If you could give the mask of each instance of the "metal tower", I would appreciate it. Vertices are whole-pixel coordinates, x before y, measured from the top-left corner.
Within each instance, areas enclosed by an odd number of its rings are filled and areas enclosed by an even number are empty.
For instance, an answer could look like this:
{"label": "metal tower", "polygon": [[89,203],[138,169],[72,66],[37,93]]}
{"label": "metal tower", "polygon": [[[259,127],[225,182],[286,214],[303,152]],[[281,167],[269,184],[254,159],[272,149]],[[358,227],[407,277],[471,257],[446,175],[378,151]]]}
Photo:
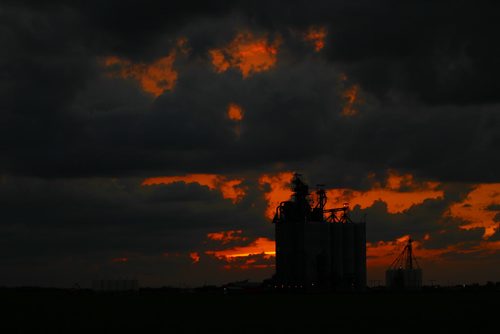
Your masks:
{"label": "metal tower", "polygon": [[413,240],[410,237],[402,252],[400,254],[393,262],[390,267],[390,269],[396,270],[397,269],[410,269],[408,270],[416,269],[420,269],[418,262],[416,258],[413,254],[412,244]]}

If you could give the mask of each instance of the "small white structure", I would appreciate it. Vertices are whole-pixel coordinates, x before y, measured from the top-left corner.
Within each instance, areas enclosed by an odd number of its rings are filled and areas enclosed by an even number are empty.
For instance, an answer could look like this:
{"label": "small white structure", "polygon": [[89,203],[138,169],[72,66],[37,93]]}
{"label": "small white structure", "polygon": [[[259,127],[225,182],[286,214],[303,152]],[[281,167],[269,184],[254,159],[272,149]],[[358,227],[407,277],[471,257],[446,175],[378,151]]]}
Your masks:
{"label": "small white structure", "polygon": [[92,283],[92,289],[95,291],[109,292],[116,291],[138,291],[139,287],[138,280],[129,280],[119,279],[117,280],[94,280]]}

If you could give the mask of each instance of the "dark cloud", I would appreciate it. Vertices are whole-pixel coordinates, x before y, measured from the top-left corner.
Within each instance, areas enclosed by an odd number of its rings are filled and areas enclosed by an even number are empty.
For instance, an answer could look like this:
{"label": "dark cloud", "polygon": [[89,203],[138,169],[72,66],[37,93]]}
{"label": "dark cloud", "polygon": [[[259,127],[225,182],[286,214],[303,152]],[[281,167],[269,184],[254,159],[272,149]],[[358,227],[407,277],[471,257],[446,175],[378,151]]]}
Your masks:
{"label": "dark cloud", "polygon": [[[220,191],[196,184],[175,183],[167,185],[139,186],[139,180],[87,179],[70,179],[46,180],[35,178],[8,178],[3,179],[0,186],[2,233],[5,239],[1,246],[1,263],[11,271],[16,271],[18,266],[57,262],[64,258],[68,261],[85,262],[86,266],[78,270],[74,269],[72,280],[79,280],[78,275],[89,275],[90,263],[96,262],[103,271],[120,264],[113,264],[111,259],[125,257],[140,265],[144,258],[160,258],[166,253],[183,260],[186,265],[192,263],[188,253],[195,252],[202,254],[209,250],[216,250],[218,245],[208,243],[207,233],[228,230],[245,230],[244,238],[236,245],[246,245],[262,235],[272,238],[272,226],[262,215],[265,205],[261,193],[249,192],[243,201],[235,205],[228,199],[223,199]],[[8,281],[8,285],[29,283],[22,281]],[[124,273],[128,271],[127,263],[122,264]],[[94,272],[94,276],[105,275],[100,272]]]}
{"label": "dark cloud", "polygon": [[[207,170],[220,169],[220,164],[208,167],[206,162],[230,158],[225,166],[236,170],[246,166],[266,168],[275,162],[299,162],[300,169],[308,169],[308,162],[334,155],[334,164],[361,164],[360,172],[391,167],[419,172],[431,178],[471,181],[494,181],[497,175],[485,171],[499,159],[490,153],[499,142],[497,105],[483,105],[496,101],[485,98],[480,101],[482,106],[461,107],[456,97],[447,107],[431,107],[422,86],[441,98],[448,96],[437,88],[434,78],[427,80],[419,62],[428,62],[430,72],[455,66],[452,57],[465,57],[462,50],[449,49],[454,56],[448,57],[435,48],[444,47],[439,37],[467,44],[471,34],[451,29],[452,24],[467,14],[475,19],[482,7],[470,12],[464,3],[457,8],[439,5],[363,6],[357,8],[338,2],[329,11],[325,6],[295,2],[290,8],[308,7],[306,11],[289,10],[277,17],[275,27],[270,27],[266,16],[274,17],[281,5],[273,1],[265,11],[246,2],[228,7],[221,4],[189,10],[188,6],[153,2],[138,6],[132,2],[108,3],[104,5],[83,4],[66,5],[56,2],[46,6],[5,5],[4,37],[8,52],[4,58],[5,76],[3,94],[5,119],[2,143],[9,143],[6,152],[13,151],[3,163],[5,172],[44,175],[144,174],[144,160],[151,170],[165,169],[174,159],[179,169],[190,171],[195,166]],[[332,39],[325,50],[332,63],[302,53],[297,57],[284,42],[276,69],[242,81],[236,72],[218,75],[211,69],[206,55],[208,48],[227,43],[237,30],[244,27],[281,34],[291,40],[290,29],[304,28],[314,22],[326,22]],[[178,59],[179,81],[173,92],[167,92],[151,105],[141,91],[133,92],[134,88],[103,77],[103,70],[98,64],[98,58],[112,54],[146,62],[167,53],[180,35],[194,36],[193,54],[198,58]],[[341,108],[339,75],[345,72],[360,84],[365,93],[361,114],[355,120],[337,117]],[[229,101],[239,102],[247,111],[241,140],[235,141],[223,111]],[[483,87],[488,81],[453,75],[441,83],[444,89],[453,89],[448,81],[465,91],[455,92],[457,97],[467,97],[467,84],[486,94],[494,85]],[[421,74],[421,83],[403,83],[387,71],[411,81],[411,71]],[[482,19],[472,30],[478,34],[493,30],[483,26],[490,22]],[[472,66],[471,73],[479,77],[483,73]],[[384,79],[395,87],[382,88]],[[295,136],[302,131],[307,131],[307,137]],[[110,40],[127,46],[114,47]],[[420,56],[431,52],[430,59]]]}
{"label": "dark cloud", "polygon": [[[2,245],[2,260],[12,273],[9,285],[38,267],[41,281],[52,282],[50,271],[65,267],[72,276],[97,274],[89,268],[98,261],[101,271],[132,267],[147,274],[151,283],[160,269],[144,269],[151,265],[178,268],[180,282],[193,268],[188,252],[206,250],[206,233],[222,230],[243,230],[248,243],[260,236],[272,237],[272,228],[262,217],[266,204],[257,182],[258,175],[286,170],[301,170],[312,184],[325,183],[330,187],[369,189],[375,180],[384,183],[389,169],[413,174],[416,179],[445,182],[445,198],[430,199],[399,214],[391,214],[382,200],[363,210],[355,208],[353,215],[369,214],[369,241],[389,241],[409,233],[421,240],[426,233],[433,236],[423,245],[432,250],[452,244],[479,244],[483,230],[460,230],[464,222],[456,218],[444,219],[450,204],[465,199],[472,183],[498,182],[499,104],[496,81],[500,74],[497,62],[500,52],[495,39],[499,23],[495,15],[498,3],[483,1],[411,1],[406,3],[361,1],[298,1],[284,2],[220,1],[194,5],[188,2],[80,1],[4,1],[0,7],[0,167],[1,229],[6,238]],[[244,79],[236,68],[217,74],[211,66],[208,50],[229,44],[237,33],[244,30],[273,39],[281,37],[277,66]],[[108,76],[101,61],[112,54],[135,63],[149,63],[169,54],[181,36],[188,39],[189,55],[178,51],[173,68],[179,73],[174,89],[154,98],[143,92],[136,81]],[[148,176],[212,173],[245,178],[247,196],[236,206],[208,187],[181,183],[144,187],[139,184]],[[310,25],[325,26],[328,32],[325,48],[317,54],[300,36]],[[358,115],[342,117],[343,92],[357,83],[359,91]],[[237,135],[225,112],[229,103],[238,103],[245,111]],[[219,279],[221,261],[205,255],[199,262],[207,276]],[[109,259],[124,256],[137,259],[126,264],[109,264]],[[173,258],[161,257],[164,252],[183,254]],[[43,271],[41,263],[50,263],[50,270]],[[487,210],[498,210],[496,203]]]}

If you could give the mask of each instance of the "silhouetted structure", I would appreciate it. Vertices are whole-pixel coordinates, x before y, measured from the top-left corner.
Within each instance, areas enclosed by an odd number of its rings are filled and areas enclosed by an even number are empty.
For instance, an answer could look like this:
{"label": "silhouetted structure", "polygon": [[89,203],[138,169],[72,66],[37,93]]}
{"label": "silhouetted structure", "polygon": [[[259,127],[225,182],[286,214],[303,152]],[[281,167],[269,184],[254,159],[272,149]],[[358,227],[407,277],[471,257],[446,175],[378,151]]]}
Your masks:
{"label": "silhouetted structure", "polygon": [[327,198],[325,190],[320,188],[316,192],[317,197],[315,203],[310,199],[308,185],[302,181],[299,174],[295,174],[292,183],[293,199],[281,203],[277,208],[273,222],[275,226],[276,250],[276,265],[275,286],[287,288],[316,288],[341,290],[362,289],[366,288],[366,230],[365,223],[354,223],[349,216],[349,208],[347,203],[342,208],[325,209]]}
{"label": "silhouetted structure", "polygon": [[407,243],[401,253],[394,261],[386,272],[386,287],[392,289],[420,289],[422,285],[422,270],[419,266],[417,261],[413,254],[412,243],[413,239],[409,238]]}
{"label": "silhouetted structure", "polygon": [[116,279],[114,280],[94,280],[92,283],[92,290],[97,291],[109,292],[118,291],[138,291],[139,287],[138,280],[132,280]]}

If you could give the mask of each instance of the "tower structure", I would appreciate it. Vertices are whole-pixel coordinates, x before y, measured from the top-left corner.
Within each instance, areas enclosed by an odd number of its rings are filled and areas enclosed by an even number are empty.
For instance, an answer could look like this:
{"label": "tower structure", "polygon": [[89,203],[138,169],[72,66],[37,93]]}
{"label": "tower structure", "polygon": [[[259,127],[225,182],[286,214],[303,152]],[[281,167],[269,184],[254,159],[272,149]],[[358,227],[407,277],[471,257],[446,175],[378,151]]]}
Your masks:
{"label": "tower structure", "polygon": [[408,241],[403,250],[386,271],[386,287],[392,289],[420,289],[422,285],[422,269],[420,268],[417,260],[413,253],[413,245],[412,247],[413,240],[409,236]]}
{"label": "tower structure", "polygon": [[311,199],[308,185],[304,183],[299,174],[295,174],[292,180],[292,198],[288,201],[283,202],[277,207],[274,219],[276,244],[276,270],[275,281],[278,286],[290,288],[316,288],[338,290],[363,290],[366,286],[366,227],[364,222],[353,222],[349,215],[349,207],[347,203],[340,208],[326,209],[327,195],[321,184],[315,194],[316,200]]}

